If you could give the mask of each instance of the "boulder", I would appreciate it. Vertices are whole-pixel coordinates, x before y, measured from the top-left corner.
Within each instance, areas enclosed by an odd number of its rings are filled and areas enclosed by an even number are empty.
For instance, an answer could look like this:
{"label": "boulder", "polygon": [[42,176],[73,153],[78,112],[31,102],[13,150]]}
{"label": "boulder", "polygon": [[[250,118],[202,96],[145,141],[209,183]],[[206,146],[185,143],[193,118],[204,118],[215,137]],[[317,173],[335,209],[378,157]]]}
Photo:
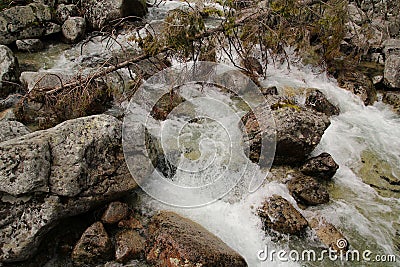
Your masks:
{"label": "boulder", "polygon": [[373,84],[371,79],[364,74],[360,72],[352,72],[346,71],[340,73],[337,80],[340,87],[350,91],[354,94],[358,96],[363,101],[365,105],[372,105],[377,99],[377,95],[376,90]]}
{"label": "boulder", "polygon": [[127,204],[120,202],[113,202],[108,205],[108,206],[102,217],[102,222],[108,224],[112,224],[117,223],[123,219],[128,215],[129,209]]}
{"label": "boulder", "polygon": [[134,230],[123,230],[116,235],[115,240],[115,255],[116,261],[121,262],[127,262],[128,260],[140,258],[144,252],[145,248],[145,240]]}
{"label": "boulder", "polygon": [[148,262],[157,266],[187,266],[191,267],[198,266],[230,266],[235,267],[247,265],[243,257],[233,250],[222,241],[200,225],[188,219],[182,217],[175,213],[163,211],[153,217],[149,225],[148,233],[149,233],[147,252],[147,258]]}
{"label": "boulder", "polygon": [[22,40],[17,40],[16,43],[18,50],[26,52],[34,52],[39,51],[44,49],[44,45],[40,39],[26,39]]}
{"label": "boulder", "polygon": [[385,103],[392,106],[393,110],[399,114],[400,114],[400,92],[385,92],[382,101]]}
{"label": "boulder", "polygon": [[280,233],[287,234],[299,235],[304,232],[308,225],[307,220],[303,217],[301,213],[294,208],[286,199],[278,195],[273,195],[266,200],[258,210],[258,214],[262,219],[265,230],[271,230],[271,229]]}
{"label": "boulder", "polygon": [[16,121],[0,121],[0,143],[11,139],[25,135],[30,133],[30,130],[25,126],[21,123]]}
{"label": "boulder", "polygon": [[305,105],[310,108],[314,110],[325,114],[328,116],[339,115],[340,111],[338,107],[337,107],[331,103],[329,101],[323,93],[317,89],[313,89],[312,91],[308,93],[306,97],[306,101]]}
{"label": "boulder", "polygon": [[47,232],[55,226],[61,219],[86,212],[102,203],[116,199],[133,190],[137,185],[135,181],[131,176],[125,163],[121,145],[121,135],[122,123],[113,117],[105,115],[96,115],[67,121],[51,129],[32,133],[0,143],[0,193],[2,197],[0,201],[0,209],[3,213],[0,219],[0,238],[3,244],[0,250],[0,261],[7,262],[22,261],[33,255]]}
{"label": "boulder", "polygon": [[71,43],[75,43],[81,40],[84,36],[86,29],[86,23],[84,18],[80,17],[69,17],[64,23],[62,26],[62,30],[63,36],[66,42]]}
{"label": "boulder", "polygon": [[[245,139],[246,149],[249,149],[249,158],[254,162],[259,162],[260,156],[261,142],[271,137],[276,129],[276,147],[274,165],[289,164],[298,164],[305,161],[307,157],[319,143],[324,132],[331,123],[325,114],[317,113],[308,108],[304,108],[293,104],[287,100],[283,100],[278,97],[270,96],[266,103],[262,104],[246,114],[242,119],[243,127],[242,131],[246,133]],[[261,119],[266,118],[265,129],[260,129],[257,118]],[[275,127],[270,125],[270,119],[269,114],[271,111],[275,120]]]}
{"label": "boulder", "polygon": [[292,179],[288,182],[288,188],[290,193],[293,197],[299,204],[307,205],[315,205],[324,204],[329,202],[329,194],[326,189],[326,188],[313,178],[308,176],[303,175],[297,172]]}
{"label": "boulder", "polygon": [[335,174],[339,166],[334,160],[330,154],[325,152],[317,156],[309,159],[301,166],[300,170],[303,174],[317,178],[323,180],[331,180],[331,179]]}
{"label": "boulder", "polygon": [[19,39],[24,39],[35,38],[39,37],[44,36],[46,32],[45,27],[46,23],[52,21],[51,9],[49,6],[39,3],[32,3],[25,6],[17,6],[7,9],[3,10],[0,14],[0,44],[10,44],[15,41]]}
{"label": "boulder", "polygon": [[5,97],[13,91],[15,90],[15,85],[12,83],[17,83],[20,75],[18,61],[11,50],[6,46],[0,44],[0,97]]}
{"label": "boulder", "polygon": [[387,39],[383,44],[383,52],[387,59],[390,55],[399,55],[400,53],[400,39]]}
{"label": "boulder", "polygon": [[60,4],[57,6],[56,13],[56,18],[58,22],[62,24],[70,17],[74,17],[78,16],[79,12],[79,11],[76,5],[72,4],[64,5],[66,4]]}
{"label": "boulder", "polygon": [[327,247],[336,251],[341,251],[345,252],[348,250],[349,244],[347,240],[339,230],[332,224],[327,222],[325,218],[321,217],[316,217],[309,220],[309,224],[313,230],[316,234],[319,240]]}
{"label": "boulder", "polygon": [[394,55],[390,55],[386,58],[384,70],[384,83],[388,88],[395,89],[400,89],[400,56],[395,54]]}
{"label": "boulder", "polygon": [[94,264],[99,262],[108,260],[112,258],[113,250],[112,243],[102,223],[100,222],[96,222],[84,231],[80,239],[74,248],[71,256],[76,266],[86,266],[90,264]]}
{"label": "boulder", "polygon": [[146,1],[142,0],[132,0],[128,1],[124,0],[84,0],[80,2],[84,11],[85,9],[85,17],[88,22],[90,27],[97,30],[102,28],[107,22],[121,18],[129,16],[143,17],[147,12]]}

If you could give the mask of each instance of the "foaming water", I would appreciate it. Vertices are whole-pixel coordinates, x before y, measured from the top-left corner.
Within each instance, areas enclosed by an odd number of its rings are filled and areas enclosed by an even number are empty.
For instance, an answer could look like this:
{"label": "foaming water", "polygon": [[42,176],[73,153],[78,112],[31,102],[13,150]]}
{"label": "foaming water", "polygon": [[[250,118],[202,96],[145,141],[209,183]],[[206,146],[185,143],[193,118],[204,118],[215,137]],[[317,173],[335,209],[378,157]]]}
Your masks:
{"label": "foaming water", "polygon": [[[307,217],[315,215],[321,215],[338,227],[348,239],[352,248],[362,252],[367,249],[372,251],[372,255],[383,254],[397,255],[393,240],[395,236],[394,223],[399,222],[400,215],[398,211],[400,199],[380,196],[373,188],[363,182],[356,170],[362,165],[361,156],[366,149],[372,150],[391,166],[396,169],[399,164],[400,150],[399,140],[400,134],[400,119],[391,111],[389,107],[381,103],[366,107],[361,100],[349,92],[338,87],[336,82],[323,74],[315,74],[312,69],[305,67],[297,68],[293,65],[289,71],[284,67],[280,68],[269,66],[266,80],[262,82],[266,85],[276,85],[280,91],[290,86],[295,91],[304,88],[317,88],[326,94],[329,100],[341,109],[341,114],[331,118],[331,125],[326,131],[320,143],[312,154],[316,155],[324,151],[330,153],[340,166],[338,171],[329,185],[331,199],[330,203],[300,211]],[[242,192],[241,197],[232,202],[227,197],[207,206],[193,209],[181,209],[161,204],[144,196],[144,205],[153,209],[163,209],[175,211],[201,224],[233,248],[243,255],[250,266],[295,266],[299,263],[291,262],[270,261],[262,262],[257,258],[257,252],[267,246],[269,250],[312,249],[321,249],[320,245],[305,238],[301,240],[296,238],[282,242],[275,243],[261,230],[261,222],[256,214],[256,210],[265,198],[273,194],[278,194],[289,200],[298,208],[293,198],[289,195],[286,185],[276,182],[267,182],[253,194],[247,194]],[[325,260],[323,266],[347,266],[348,263]],[[365,266],[365,262],[352,262],[351,266]],[[311,266],[318,266],[316,262],[307,264]]]}

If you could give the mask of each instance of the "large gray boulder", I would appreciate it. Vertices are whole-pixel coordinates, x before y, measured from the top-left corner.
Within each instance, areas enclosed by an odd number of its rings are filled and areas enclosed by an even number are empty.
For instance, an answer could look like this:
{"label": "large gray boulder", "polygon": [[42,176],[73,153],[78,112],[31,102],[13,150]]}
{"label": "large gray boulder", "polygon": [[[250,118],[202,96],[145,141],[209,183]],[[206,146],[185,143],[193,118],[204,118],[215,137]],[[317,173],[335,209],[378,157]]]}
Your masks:
{"label": "large gray boulder", "polygon": [[10,121],[4,120],[6,121],[0,121],[0,143],[8,140],[22,136],[30,133],[30,130],[25,126],[21,123],[16,121]]}
{"label": "large gray boulder", "polygon": [[392,54],[387,57],[387,58],[385,62],[384,73],[384,82],[386,86],[392,89],[400,89],[400,55],[398,54]]}
{"label": "large gray boulder", "polygon": [[85,16],[90,26],[94,29],[101,29],[105,24],[107,22],[124,17],[131,16],[142,17],[147,13],[146,0],[83,0],[81,2],[82,6],[85,11]]}
{"label": "large gray boulder", "polygon": [[148,233],[149,233],[147,252],[147,261],[157,266],[228,266],[235,267],[248,266],[244,258],[228,246],[218,238],[200,225],[188,219],[184,218],[173,212],[161,212],[153,217],[149,225]]}
{"label": "large gray boulder", "polygon": [[[284,100],[278,97],[270,96],[266,102],[248,113],[242,118],[243,126],[247,136],[245,138],[246,148],[249,149],[249,158],[256,163],[262,155],[260,153],[261,142],[266,139],[270,139],[276,129],[276,148],[274,162],[275,165],[289,164],[290,165],[302,163],[314,149],[320,141],[323,134],[330,124],[328,117],[325,114],[316,112],[308,108],[302,107],[295,105],[288,100]],[[275,126],[270,124],[270,111],[275,121]],[[257,123],[257,118],[262,120],[265,117],[265,123],[261,124]],[[260,125],[266,125],[265,129],[260,129]]]}
{"label": "large gray boulder", "polygon": [[13,91],[15,87],[12,83],[17,83],[20,75],[18,61],[11,50],[6,46],[0,44],[0,98],[5,97]]}
{"label": "large gray boulder", "polygon": [[49,6],[43,4],[37,3],[32,3],[25,6],[18,6],[7,9],[0,12],[0,44],[10,44],[15,41],[19,39],[26,39],[40,37],[46,35],[46,25],[52,20],[51,9]]}
{"label": "large gray boulder", "polygon": [[27,135],[0,143],[0,208],[1,212],[0,221],[0,239],[2,243],[0,250],[0,261],[7,262],[22,261],[33,255],[46,233],[58,223],[60,219],[86,212],[90,209],[102,203],[118,198],[134,189],[137,185],[131,176],[125,163],[121,146],[121,133],[122,123],[113,117],[105,115],[96,115],[68,121],[48,130],[35,132]]}

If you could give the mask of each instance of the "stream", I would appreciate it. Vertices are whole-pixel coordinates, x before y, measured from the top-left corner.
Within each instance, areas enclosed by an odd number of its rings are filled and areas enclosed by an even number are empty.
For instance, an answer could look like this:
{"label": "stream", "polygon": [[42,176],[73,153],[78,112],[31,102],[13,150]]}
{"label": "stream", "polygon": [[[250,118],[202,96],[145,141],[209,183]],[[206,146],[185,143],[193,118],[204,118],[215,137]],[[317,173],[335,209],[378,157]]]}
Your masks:
{"label": "stream", "polygon": [[[144,213],[151,213],[157,210],[172,210],[199,223],[245,257],[249,266],[339,266],[368,266],[372,263],[354,261],[350,263],[338,260],[332,261],[326,258],[322,261],[299,261],[261,260],[257,257],[259,250],[300,250],[312,249],[319,252],[324,249],[310,232],[307,238],[285,237],[275,243],[262,229],[262,223],[255,211],[267,197],[277,193],[287,199],[307,217],[317,214],[322,215],[339,229],[349,241],[351,249],[362,252],[367,249],[372,252],[371,258],[378,254],[387,255],[397,255],[397,263],[400,259],[394,243],[396,229],[400,228],[399,193],[395,193],[369,185],[374,183],[369,175],[377,169],[382,173],[393,176],[396,180],[400,180],[400,117],[393,112],[390,107],[378,101],[373,106],[365,106],[362,101],[351,93],[338,87],[336,81],[325,74],[306,66],[292,65],[290,71],[285,64],[269,64],[267,70],[266,79],[261,82],[263,86],[276,86],[281,94],[290,91],[299,95],[298,101],[304,101],[301,95],[305,88],[317,88],[323,92],[331,102],[339,107],[341,111],[340,115],[332,117],[330,127],[326,130],[320,143],[314,151],[313,156],[325,152],[330,153],[340,167],[329,186],[331,201],[327,204],[300,210],[285,185],[277,181],[266,181],[253,193],[242,190],[220,197],[212,203],[192,208],[180,208],[165,204],[151,197],[142,191],[139,192],[140,204]],[[55,45],[45,52],[35,53],[19,58],[22,63],[41,58],[41,71],[59,71],[70,73],[82,71],[82,65],[87,58],[94,59],[116,54],[123,49],[136,49],[135,45],[129,42],[130,34],[122,34],[117,37],[118,43],[99,37],[87,43],[82,51],[79,45],[72,47],[60,45]],[[224,153],[230,149],[223,144],[227,136],[220,124],[212,121],[185,126],[180,118],[172,116],[164,122],[173,134],[178,130],[183,142],[193,140],[187,145],[195,147],[186,155],[189,160],[197,160],[208,153],[211,158],[213,153]],[[193,186],[193,180],[208,184],[226,170],[223,156],[214,169],[203,173],[200,178],[178,170],[173,178],[175,183]],[[183,5],[183,2],[169,1],[160,3],[158,7],[150,8],[147,20],[157,24],[165,15],[167,11]],[[208,96],[223,102],[237,110],[238,114],[245,114],[239,104],[217,91],[209,90]],[[218,116],[223,125],[238,125],[233,117]],[[249,171],[240,175],[249,176],[258,171],[252,165]],[[238,156],[237,161],[241,164],[247,160],[247,164],[252,164],[246,157]],[[378,266],[395,266],[395,263],[382,263]],[[121,70],[122,75],[128,77],[127,70]],[[207,165],[206,156],[203,163]],[[190,165],[185,166],[190,169]]]}

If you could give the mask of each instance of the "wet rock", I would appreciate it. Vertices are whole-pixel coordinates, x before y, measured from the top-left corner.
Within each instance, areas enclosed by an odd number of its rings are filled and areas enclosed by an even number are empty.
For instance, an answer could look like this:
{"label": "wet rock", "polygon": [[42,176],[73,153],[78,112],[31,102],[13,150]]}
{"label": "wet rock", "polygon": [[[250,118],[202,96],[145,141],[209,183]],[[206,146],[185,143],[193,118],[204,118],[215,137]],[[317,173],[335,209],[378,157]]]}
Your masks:
{"label": "wet rock", "polygon": [[209,232],[200,225],[188,219],[184,218],[173,212],[162,212],[153,217],[149,225],[149,235],[147,253],[147,261],[157,266],[233,266],[247,266],[245,259],[229,247],[218,238]]}
{"label": "wet rock", "polygon": [[116,249],[115,250],[115,255],[116,261],[121,262],[127,262],[128,260],[140,258],[144,252],[145,248],[145,240],[134,230],[123,230],[116,235],[115,240],[116,238],[115,245]]}
{"label": "wet rock", "polygon": [[123,220],[122,220],[118,223],[118,227],[122,228],[133,229],[143,229],[143,226],[140,221],[133,217],[130,217],[130,218]]}
{"label": "wet rock", "polygon": [[400,56],[398,55],[388,55],[390,56],[386,58],[384,72],[384,83],[388,88],[395,89],[400,89]]}
{"label": "wet rock", "polygon": [[16,121],[0,121],[0,143],[11,139],[25,135],[30,133],[30,130],[25,126],[21,123]]}
{"label": "wet rock", "polygon": [[7,9],[3,10],[0,14],[0,44],[10,44],[15,41],[19,39],[24,39],[35,38],[39,37],[44,36],[46,32],[45,27],[46,23],[51,21],[52,17],[50,7],[46,5],[39,3],[32,3],[25,6],[17,6]]}
{"label": "wet rock", "polygon": [[93,29],[101,29],[107,22],[128,16],[134,16],[141,17],[145,15],[147,11],[146,1],[140,0],[125,1],[123,0],[84,0],[80,2],[82,6],[85,11],[85,17],[89,24]]}
{"label": "wet rock", "polygon": [[301,213],[294,208],[287,200],[282,197],[277,195],[273,195],[266,200],[258,210],[258,213],[262,220],[265,228],[267,230],[271,229],[284,234],[291,234],[298,235],[302,233],[308,227],[308,223]]}
{"label": "wet rock", "polygon": [[297,172],[292,179],[288,182],[288,188],[290,193],[293,197],[299,204],[307,205],[315,205],[324,204],[329,202],[329,194],[326,189],[326,188],[313,178],[308,176],[303,175]]}
{"label": "wet rock", "polygon": [[307,160],[304,165],[300,168],[300,170],[303,174],[317,178],[323,180],[331,180],[331,179],[335,174],[339,166],[334,160],[330,154],[325,152],[315,157],[313,157]]}
{"label": "wet rock", "polygon": [[7,212],[0,219],[0,239],[4,241],[0,251],[0,261],[9,262],[25,260],[34,254],[45,234],[64,218],[84,213],[104,202],[115,200],[132,191],[137,185],[125,164],[121,142],[121,135],[122,123],[113,117],[105,115],[96,115],[67,121],[53,128],[28,134],[5,142],[0,143],[0,193],[2,197],[0,201],[0,210]]}
{"label": "wet rock", "polygon": [[113,250],[111,241],[102,223],[100,222],[96,222],[87,229],[82,235],[80,239],[74,248],[71,256],[74,262],[78,266],[86,266],[89,264],[94,264],[99,262],[108,260],[112,258]]}
{"label": "wet rock", "polygon": [[382,101],[385,103],[391,105],[395,112],[398,112],[396,113],[400,114],[400,92],[385,92]]}
{"label": "wet rock", "polygon": [[17,83],[20,75],[19,70],[19,66],[18,61],[11,50],[6,46],[0,44],[0,97],[5,97],[9,94],[15,91],[15,85],[12,83]]}
{"label": "wet rock", "polygon": [[376,90],[370,78],[364,74],[360,72],[343,72],[339,74],[338,81],[339,86],[345,89],[350,91],[354,94],[358,96],[363,101],[365,105],[372,105],[377,99]]}
{"label": "wet rock", "polygon": [[108,206],[101,219],[103,223],[108,224],[113,224],[118,222],[125,218],[128,214],[129,210],[128,205],[125,203],[117,202],[113,202],[108,205]]}
{"label": "wet rock", "polygon": [[66,5],[64,4],[60,4],[57,6],[56,13],[56,18],[58,22],[62,24],[70,17],[77,17],[79,12],[77,6],[73,4]]}
{"label": "wet rock", "polygon": [[320,91],[316,89],[313,90],[307,94],[306,101],[305,105],[310,108],[322,113],[326,114],[328,116],[339,115],[340,111],[338,107],[337,107],[331,103],[329,101],[324,94]]}
{"label": "wet rock", "polygon": [[81,40],[84,36],[86,28],[86,23],[84,18],[80,17],[69,17],[64,23],[62,26],[62,30],[63,36],[66,42],[71,43],[75,43]]}
{"label": "wet rock", "polygon": [[278,90],[276,86],[272,86],[267,88],[262,88],[260,89],[263,95],[267,96],[268,95],[276,95],[280,94],[278,92]]}
{"label": "wet rock", "polygon": [[26,39],[22,40],[17,40],[16,43],[18,50],[28,52],[32,52],[39,51],[44,49],[44,45],[40,39]]}
{"label": "wet rock", "polygon": [[[249,158],[254,162],[258,162],[260,158],[261,143],[269,140],[276,129],[276,147],[274,165],[289,164],[297,164],[305,161],[307,156],[312,152],[319,142],[324,132],[330,124],[328,117],[323,114],[317,114],[312,110],[308,108],[303,108],[294,104],[287,100],[283,100],[276,97],[271,97],[266,102],[248,113],[241,119],[246,133],[245,142],[249,150]],[[265,118],[265,129],[261,129],[256,118],[262,119]],[[275,120],[275,128],[270,122],[269,110],[271,110]]]}
{"label": "wet rock", "polygon": [[322,217],[312,218],[309,223],[311,227],[315,232],[320,241],[326,246],[336,251],[342,251],[344,252],[348,250],[349,244],[347,240],[343,235],[333,224],[329,223]]}

